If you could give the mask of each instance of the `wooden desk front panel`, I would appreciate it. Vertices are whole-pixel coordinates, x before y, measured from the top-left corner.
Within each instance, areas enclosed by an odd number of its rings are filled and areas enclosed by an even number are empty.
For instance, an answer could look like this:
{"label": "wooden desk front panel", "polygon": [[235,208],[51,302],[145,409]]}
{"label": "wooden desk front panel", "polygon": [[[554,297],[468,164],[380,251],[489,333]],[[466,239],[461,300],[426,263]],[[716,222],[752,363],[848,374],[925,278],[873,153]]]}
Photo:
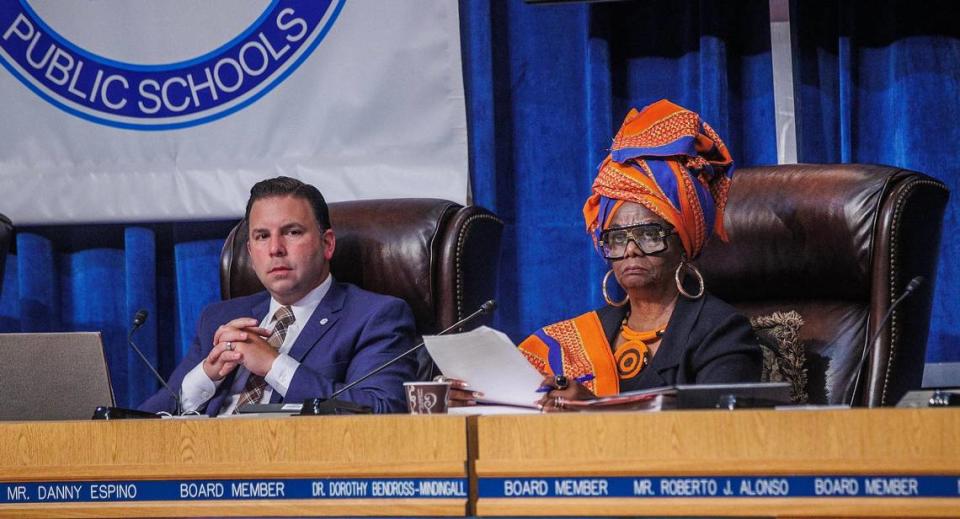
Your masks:
{"label": "wooden desk front panel", "polygon": [[[223,419],[35,422],[0,422],[0,483],[123,481],[180,481],[353,478],[436,478],[457,479],[466,487],[467,443],[466,418],[453,416],[420,417],[396,415],[391,416],[247,418]],[[465,514],[467,496],[452,498],[403,499],[371,498],[367,489],[366,499],[339,499],[208,501],[83,503],[79,502],[39,503],[35,494],[30,502],[14,502],[0,505],[0,515],[98,515],[102,516],[159,515],[285,515],[337,514],[383,515],[389,511],[406,515]]]}
{"label": "wooden desk front panel", "polygon": [[[622,515],[626,514],[767,516],[780,514],[803,515],[960,516],[960,410],[932,409],[859,409],[806,411],[680,411],[656,413],[571,414],[479,417],[477,428],[478,452],[475,468],[481,484],[477,512],[482,515]],[[838,491],[835,496],[778,497],[760,494],[751,497],[723,496],[723,479],[718,480],[719,494],[688,497],[668,496],[653,489],[648,495],[605,497],[558,497],[551,486],[548,497],[536,495],[543,488],[514,486],[508,498],[505,477],[529,482],[531,478],[543,478],[550,486],[568,482],[555,479],[570,477],[587,484],[595,477],[603,484],[628,486],[631,478],[654,478],[639,485],[685,483],[698,478],[730,477],[735,483],[751,477],[776,479],[775,484],[794,476],[794,482]],[[858,497],[844,494],[843,486],[859,475],[862,494],[864,476],[927,476],[945,490],[946,497]]]}

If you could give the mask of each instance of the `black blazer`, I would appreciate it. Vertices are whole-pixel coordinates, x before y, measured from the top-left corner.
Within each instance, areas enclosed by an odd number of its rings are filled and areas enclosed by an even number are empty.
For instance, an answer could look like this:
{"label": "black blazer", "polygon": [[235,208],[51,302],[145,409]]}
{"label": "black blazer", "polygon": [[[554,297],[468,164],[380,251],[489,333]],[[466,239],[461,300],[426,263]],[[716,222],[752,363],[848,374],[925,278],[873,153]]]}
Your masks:
{"label": "black blazer", "polygon": [[[762,353],[748,320],[727,303],[705,292],[703,297],[693,300],[680,295],[668,324],[660,346],[648,365],[638,376],[620,383],[620,392],[683,384],[695,384],[759,382],[762,368]],[[613,348],[628,307],[606,306],[596,310],[609,343]]]}

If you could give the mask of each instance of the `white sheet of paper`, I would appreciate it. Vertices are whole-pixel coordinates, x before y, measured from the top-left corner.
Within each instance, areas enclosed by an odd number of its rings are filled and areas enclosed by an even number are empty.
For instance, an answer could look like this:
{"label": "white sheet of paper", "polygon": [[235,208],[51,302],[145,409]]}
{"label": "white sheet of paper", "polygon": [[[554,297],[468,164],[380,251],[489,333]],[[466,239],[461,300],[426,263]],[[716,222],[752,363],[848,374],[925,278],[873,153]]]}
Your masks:
{"label": "white sheet of paper", "polygon": [[515,414],[539,414],[542,412],[536,408],[505,405],[487,404],[479,404],[474,406],[452,407],[448,408],[448,414],[453,415],[467,416],[472,415],[492,415]]}
{"label": "white sheet of paper", "polygon": [[534,368],[506,335],[489,327],[483,326],[469,332],[439,336],[424,336],[424,342],[429,354],[445,376],[463,380],[474,390],[485,394],[479,401],[485,402],[535,407],[535,403],[543,395],[536,391],[543,379],[542,375]]}

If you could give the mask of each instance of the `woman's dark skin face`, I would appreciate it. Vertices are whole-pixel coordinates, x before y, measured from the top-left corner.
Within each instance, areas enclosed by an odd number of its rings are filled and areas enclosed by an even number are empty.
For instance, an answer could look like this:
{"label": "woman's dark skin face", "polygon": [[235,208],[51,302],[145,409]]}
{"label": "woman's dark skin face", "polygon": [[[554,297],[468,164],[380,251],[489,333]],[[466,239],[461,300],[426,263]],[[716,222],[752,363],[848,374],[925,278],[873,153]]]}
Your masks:
{"label": "woman's dark skin face", "polygon": [[[645,255],[634,242],[629,242],[624,258],[610,262],[618,283],[630,296],[631,301],[640,301],[654,299],[662,299],[665,294],[675,291],[674,271],[680,262],[682,250],[677,237],[673,235],[667,238],[667,250],[653,255]],[[626,201],[613,216],[609,227],[624,227],[643,224],[657,223],[668,229],[672,228],[666,221],[642,205]]]}

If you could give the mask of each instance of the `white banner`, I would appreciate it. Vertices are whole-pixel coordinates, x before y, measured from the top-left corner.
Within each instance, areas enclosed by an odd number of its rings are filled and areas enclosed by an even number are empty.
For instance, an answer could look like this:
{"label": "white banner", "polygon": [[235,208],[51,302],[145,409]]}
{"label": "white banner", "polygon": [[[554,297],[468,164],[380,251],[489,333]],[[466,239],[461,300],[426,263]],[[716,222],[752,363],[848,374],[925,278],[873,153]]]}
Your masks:
{"label": "white banner", "polygon": [[468,179],[466,120],[460,51],[458,2],[449,0],[166,0],[162,2],[131,2],[127,0],[4,0],[0,5],[0,190],[5,196],[0,210],[18,224],[194,220],[239,217],[253,182],[283,174],[315,184],[330,201],[378,198],[433,197],[465,202]]}

